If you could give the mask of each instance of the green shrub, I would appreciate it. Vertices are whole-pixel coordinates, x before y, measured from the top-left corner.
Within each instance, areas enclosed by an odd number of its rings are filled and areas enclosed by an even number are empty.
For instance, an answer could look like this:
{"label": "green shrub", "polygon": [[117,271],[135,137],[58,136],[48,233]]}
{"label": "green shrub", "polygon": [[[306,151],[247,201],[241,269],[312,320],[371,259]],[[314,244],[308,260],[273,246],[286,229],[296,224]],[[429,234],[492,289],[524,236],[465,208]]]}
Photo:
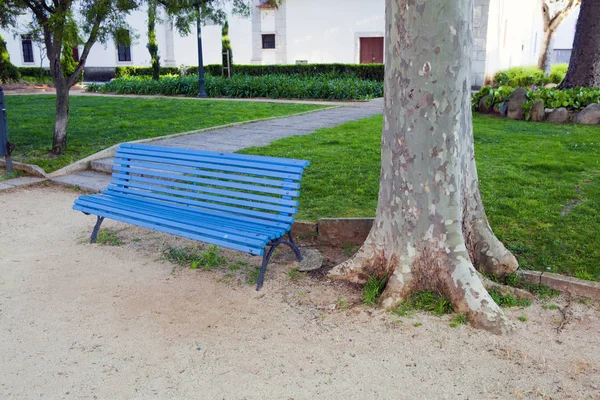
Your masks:
{"label": "green shrub", "polygon": [[[260,97],[269,98],[324,99],[335,100],[362,100],[383,96],[383,83],[355,78],[330,78],[324,75],[306,76],[292,76],[280,75],[258,76],[236,75],[229,79],[206,75],[206,91],[209,97],[252,98]],[[153,81],[146,77],[124,77],[116,78],[107,84],[87,86],[89,91],[100,92],[115,92],[119,94],[134,94],[175,96],[176,95],[195,96],[198,91],[198,80],[195,75],[182,77],[175,75],[161,76],[160,81]]]}
{"label": "green shrub", "polygon": [[[600,103],[600,89],[596,88],[578,88],[568,89],[546,88],[540,88],[532,89],[527,89],[528,101],[523,105],[527,115],[534,100],[543,100],[545,107],[552,108],[564,107],[575,111],[580,110],[591,104]],[[516,89],[508,86],[503,86],[496,88],[490,86],[486,86],[472,96],[472,105],[474,110],[478,110],[479,102],[482,97],[489,95],[492,97],[491,106],[500,104],[508,100],[509,96]]]}
{"label": "green shrub", "polygon": [[23,77],[51,77],[51,75],[50,70],[46,68],[32,67],[18,67],[19,74]]}
{"label": "green shrub", "polygon": [[568,70],[568,66],[567,62],[562,64],[556,64],[551,67],[551,71],[548,77],[548,79],[551,83],[560,84],[564,79]]}
{"label": "green shrub", "polygon": [[528,66],[526,67],[515,67],[505,70],[497,72],[494,77],[494,86],[500,86],[525,87],[534,85],[537,86],[543,86],[548,82],[543,71],[534,66]]}
{"label": "green shrub", "polygon": [[[305,76],[322,75],[326,75],[332,78],[351,77],[382,82],[384,78],[384,64],[333,64],[309,64],[255,65],[233,64],[232,69],[238,75],[260,76],[271,75],[300,75]],[[152,76],[152,71],[151,67],[115,67],[115,77],[132,76]],[[222,64],[212,64],[204,66],[205,73],[214,76],[222,76]],[[180,70],[175,67],[165,67],[161,69],[161,75],[165,75],[169,74],[176,75],[180,75]],[[198,67],[187,67],[184,74],[188,75],[196,75],[198,72]]]}
{"label": "green shrub", "polygon": [[18,70],[10,61],[10,57],[6,47],[6,43],[0,34],[0,83],[6,83],[10,81],[17,81],[21,78]]}

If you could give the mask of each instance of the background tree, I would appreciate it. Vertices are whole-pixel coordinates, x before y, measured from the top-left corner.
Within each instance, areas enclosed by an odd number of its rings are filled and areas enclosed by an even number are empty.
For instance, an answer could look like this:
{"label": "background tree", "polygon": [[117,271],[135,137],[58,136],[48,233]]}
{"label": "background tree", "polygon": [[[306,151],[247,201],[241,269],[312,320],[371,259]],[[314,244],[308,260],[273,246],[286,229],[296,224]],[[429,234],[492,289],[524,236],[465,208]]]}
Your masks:
{"label": "background tree", "polygon": [[155,0],[149,0],[147,13],[148,19],[148,41],[147,48],[150,54],[151,59],[152,73],[152,80],[158,81],[160,74],[160,57],[158,53],[159,50],[156,35],[156,31],[155,29],[156,23],[158,2]]}
{"label": "background tree", "polygon": [[572,52],[566,77],[561,84],[559,88],[588,87],[593,87],[600,88],[600,1],[596,0],[583,0],[581,6],[580,12],[577,23]]}
{"label": "background tree", "polygon": [[503,313],[490,297],[474,267],[486,273],[504,274],[515,272],[518,266],[516,259],[493,234],[483,208],[475,165],[471,107],[470,58],[472,43],[472,0],[386,0],[385,79],[385,100],[382,144],[380,190],[376,217],[370,234],[356,255],[330,272],[330,277],[364,284],[369,276],[387,276],[387,283],[380,299],[382,306],[390,308],[420,290],[435,290],[448,297],[457,312],[465,313],[473,326],[499,333],[504,332],[509,325]]}
{"label": "background tree", "polygon": [[10,81],[17,81],[21,78],[18,70],[10,61],[10,56],[7,50],[6,43],[0,34],[0,83],[4,84]]}
{"label": "background tree", "polygon": [[[562,22],[581,2],[581,0],[542,0],[542,13],[544,28],[544,34],[540,51],[540,55],[538,61],[538,68],[548,73],[550,72],[551,57],[553,49],[552,43],[554,34]],[[559,7],[556,11],[552,12],[553,4]]]}
{"label": "background tree", "polygon": [[231,43],[229,39],[229,27],[228,22],[226,19],[222,25],[222,76],[227,78],[231,76],[232,72],[233,60]]}
{"label": "background tree", "polygon": [[[3,0],[0,4],[0,23],[15,25],[17,15],[28,13],[32,15],[34,24],[40,27],[43,35],[51,74],[56,91],[56,116],[51,154],[62,154],[67,147],[67,132],[69,109],[69,91],[82,72],[92,46],[98,41],[105,42],[114,33],[117,28],[127,28],[125,18],[130,12],[138,7],[136,0],[53,0],[50,4],[45,0]],[[66,76],[61,61],[65,41],[70,41],[73,25],[76,29],[77,37],[84,36],[83,49],[76,67],[72,73]],[[76,10],[77,18],[72,16]]]}

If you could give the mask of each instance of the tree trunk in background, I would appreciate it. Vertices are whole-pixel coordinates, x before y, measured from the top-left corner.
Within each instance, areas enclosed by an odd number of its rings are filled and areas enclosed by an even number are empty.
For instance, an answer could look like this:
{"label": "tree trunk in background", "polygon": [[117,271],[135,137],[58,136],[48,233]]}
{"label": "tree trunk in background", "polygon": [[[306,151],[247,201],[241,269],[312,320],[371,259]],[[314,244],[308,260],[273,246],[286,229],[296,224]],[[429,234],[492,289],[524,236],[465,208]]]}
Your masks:
{"label": "tree trunk in background", "polygon": [[588,87],[593,87],[600,88],[600,1],[596,0],[583,0],[581,5],[579,17],[577,23],[572,52],[566,77],[559,88]]}
{"label": "tree trunk in background", "polygon": [[555,32],[549,29],[544,32],[544,35],[540,50],[540,55],[538,61],[538,68],[545,72],[546,74],[550,74],[551,60],[551,55],[553,50],[553,46],[551,46],[552,41],[554,33]]}
{"label": "tree trunk in background", "polygon": [[381,297],[381,305],[389,309],[419,290],[435,290],[447,296],[457,312],[465,313],[473,326],[499,333],[506,331],[510,325],[501,310],[487,293],[474,269],[474,264],[482,271],[501,275],[516,271],[518,266],[515,258],[498,240],[491,231],[482,205],[475,165],[470,98],[470,72],[472,0],[386,0],[385,110],[382,143],[382,161],[379,200],[376,218],[370,234],[356,256],[330,271],[330,277],[363,283],[372,275],[388,275],[387,285]]}
{"label": "tree trunk in background", "polygon": [[153,80],[158,81],[160,74],[160,57],[158,53],[158,43],[157,43],[155,27],[156,22],[157,2],[154,0],[150,0],[148,3],[148,41],[147,48],[149,52],[151,57],[152,73]]}
{"label": "tree trunk in background", "polygon": [[70,88],[67,84],[66,79],[63,78],[59,83],[55,78],[56,98],[56,113],[55,128],[53,138],[52,153],[56,155],[63,153],[67,146],[67,132],[69,108],[69,90]]}

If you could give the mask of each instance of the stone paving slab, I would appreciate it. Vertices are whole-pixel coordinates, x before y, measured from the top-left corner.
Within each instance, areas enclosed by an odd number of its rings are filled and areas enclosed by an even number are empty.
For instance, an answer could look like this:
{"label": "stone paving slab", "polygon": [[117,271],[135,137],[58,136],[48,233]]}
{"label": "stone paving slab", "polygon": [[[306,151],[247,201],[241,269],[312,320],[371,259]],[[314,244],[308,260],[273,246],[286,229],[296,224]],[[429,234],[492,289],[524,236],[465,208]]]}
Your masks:
{"label": "stone paving slab", "polygon": [[51,181],[70,186],[78,187],[83,190],[96,193],[96,192],[100,192],[106,189],[110,181],[110,175],[92,171],[83,171],[78,173],[70,175],[67,175],[51,179]]}
{"label": "stone paving slab", "polygon": [[35,184],[46,180],[45,178],[25,177],[17,178],[7,180],[0,182],[0,191],[4,190],[13,189],[13,188]]}

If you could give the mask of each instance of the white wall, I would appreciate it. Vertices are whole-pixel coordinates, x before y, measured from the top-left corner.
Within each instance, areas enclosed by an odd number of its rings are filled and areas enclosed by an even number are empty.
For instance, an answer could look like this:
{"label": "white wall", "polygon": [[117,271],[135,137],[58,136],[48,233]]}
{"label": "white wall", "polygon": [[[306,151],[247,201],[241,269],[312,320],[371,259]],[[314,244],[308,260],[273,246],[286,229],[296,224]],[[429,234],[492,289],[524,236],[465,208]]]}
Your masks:
{"label": "white wall", "polygon": [[576,25],[579,14],[579,6],[571,12],[563,21],[557,30],[554,35],[553,49],[572,49],[573,42]]}
{"label": "white wall", "polygon": [[[145,10],[132,12],[127,18],[133,39],[131,47],[131,62],[119,62],[116,46],[111,39],[106,44],[98,43],[94,44],[91,50],[86,63],[86,67],[142,66],[150,66],[150,56],[147,49],[147,14]],[[229,34],[235,63],[250,64],[252,43],[251,34],[251,19],[242,19],[235,17],[229,17]],[[194,26],[191,34],[183,37],[177,32],[173,32],[174,65],[198,65],[196,31]],[[203,34],[203,46],[204,64],[221,64],[221,26],[207,26],[202,28]],[[20,37],[13,37],[14,32],[0,31],[4,39],[7,43],[7,47],[12,63],[17,66],[39,66],[40,57],[39,51],[34,43],[34,63],[25,64],[23,61]],[[168,59],[167,42],[167,30],[171,25],[167,23],[159,23],[156,28],[162,65]],[[19,26],[15,30],[23,32],[26,25],[29,20],[29,16],[22,16],[19,20]],[[48,63],[45,59],[43,67],[48,67]],[[80,46],[80,55],[83,47]]]}
{"label": "white wall", "polygon": [[342,3],[337,0],[287,0],[287,59],[288,63],[294,63],[298,60],[306,60],[310,63],[359,63],[359,37],[384,36],[385,26],[385,12],[384,1],[376,0],[346,0]]}

